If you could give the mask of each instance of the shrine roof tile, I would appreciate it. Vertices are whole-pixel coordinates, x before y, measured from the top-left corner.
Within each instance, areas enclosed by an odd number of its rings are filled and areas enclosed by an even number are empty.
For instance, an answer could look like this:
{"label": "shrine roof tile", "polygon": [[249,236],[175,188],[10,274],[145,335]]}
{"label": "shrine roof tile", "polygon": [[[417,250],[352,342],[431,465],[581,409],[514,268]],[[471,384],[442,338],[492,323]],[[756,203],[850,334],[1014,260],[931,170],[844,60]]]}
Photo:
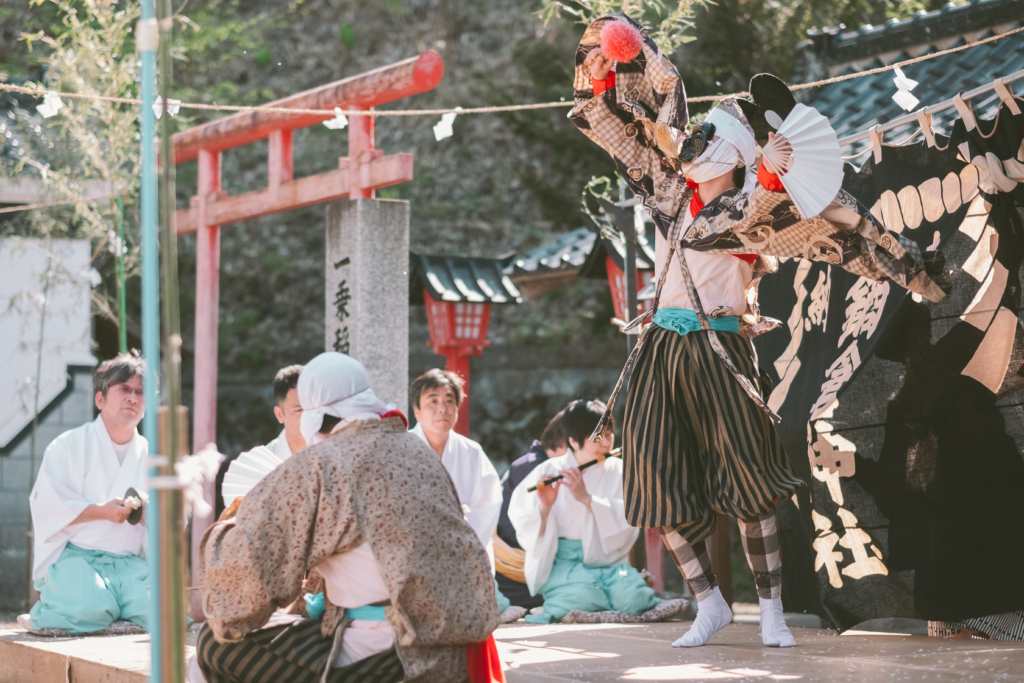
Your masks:
{"label": "shrine roof tile", "polygon": [[[942,9],[878,27],[865,27],[856,32],[829,29],[809,33],[809,40],[800,46],[804,63],[810,63],[807,54],[817,53],[817,65],[829,68],[829,73],[806,73],[806,80],[897,63],[910,57],[928,54],[1011,30],[1020,26],[1021,9],[1024,3],[1019,0],[980,0],[964,5],[948,5]],[[948,100],[961,91],[970,90],[1024,69],[1024,35],[1017,34],[999,40],[903,67],[906,77],[919,82],[911,93],[921,101],[918,108]],[[884,123],[907,113],[891,97],[897,91],[892,70],[817,88],[806,102],[828,117],[840,137],[858,133],[878,123]],[[969,102],[976,116],[987,119],[994,118],[1000,104],[997,93],[989,92]],[[933,115],[932,127],[937,133],[948,135],[958,115],[954,107]],[[916,122],[885,132],[885,143],[897,144],[919,129]],[[870,141],[865,140],[843,149],[844,156],[860,154],[870,147]],[[1024,80],[1010,85],[1024,91]]]}
{"label": "shrine roof tile", "polygon": [[517,288],[503,272],[503,260],[477,257],[462,257],[418,254],[410,252],[410,304],[423,305],[425,291],[436,301],[503,304],[520,303],[522,298]]}

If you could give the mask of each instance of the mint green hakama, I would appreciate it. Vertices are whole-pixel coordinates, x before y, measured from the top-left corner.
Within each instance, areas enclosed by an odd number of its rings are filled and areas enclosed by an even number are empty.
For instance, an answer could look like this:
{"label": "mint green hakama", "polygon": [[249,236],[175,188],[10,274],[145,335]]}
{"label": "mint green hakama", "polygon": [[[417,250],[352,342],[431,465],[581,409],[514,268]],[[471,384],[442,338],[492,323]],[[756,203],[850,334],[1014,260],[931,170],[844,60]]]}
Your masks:
{"label": "mint green hakama", "polygon": [[639,615],[656,606],[659,600],[636,569],[627,563],[604,567],[597,567],[585,564],[582,541],[559,538],[557,550],[549,576],[537,592],[544,597],[543,614],[528,614],[525,619],[528,623],[541,624],[560,620],[573,609],[588,612],[617,611]]}
{"label": "mint green hakama", "polygon": [[117,620],[128,620],[146,629],[148,613],[151,607],[149,591],[149,567],[146,560],[136,555],[117,555],[102,551],[84,549],[69,543],[56,562],[49,567],[44,580],[36,582],[36,588],[41,594],[39,601],[32,607],[30,613],[33,629],[53,628],[64,629],[73,635],[92,633],[105,629]]}

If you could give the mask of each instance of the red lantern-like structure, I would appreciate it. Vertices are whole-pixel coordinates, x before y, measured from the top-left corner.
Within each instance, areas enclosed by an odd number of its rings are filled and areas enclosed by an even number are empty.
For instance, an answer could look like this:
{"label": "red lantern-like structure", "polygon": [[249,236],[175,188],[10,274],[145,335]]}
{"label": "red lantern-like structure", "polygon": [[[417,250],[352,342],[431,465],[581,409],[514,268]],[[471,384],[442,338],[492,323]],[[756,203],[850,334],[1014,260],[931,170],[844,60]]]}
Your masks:
{"label": "red lantern-like structure", "polygon": [[[446,369],[462,377],[468,389],[470,382],[470,359],[481,355],[488,345],[487,334],[492,304],[518,303],[523,299],[515,286],[503,272],[503,262],[497,259],[435,256],[411,254],[411,303],[425,304],[430,334],[429,347],[446,358]],[[465,437],[469,434],[469,405],[462,405],[455,431]]]}
{"label": "red lantern-like structure", "polygon": [[[637,311],[627,311],[626,275],[623,269],[609,253],[606,257],[605,266],[610,287],[615,318],[620,321],[627,322],[650,309],[653,303],[653,299],[638,300]],[[638,258],[638,266],[636,274],[638,292],[644,289],[652,280],[654,275],[653,265],[640,269],[641,258]]]}

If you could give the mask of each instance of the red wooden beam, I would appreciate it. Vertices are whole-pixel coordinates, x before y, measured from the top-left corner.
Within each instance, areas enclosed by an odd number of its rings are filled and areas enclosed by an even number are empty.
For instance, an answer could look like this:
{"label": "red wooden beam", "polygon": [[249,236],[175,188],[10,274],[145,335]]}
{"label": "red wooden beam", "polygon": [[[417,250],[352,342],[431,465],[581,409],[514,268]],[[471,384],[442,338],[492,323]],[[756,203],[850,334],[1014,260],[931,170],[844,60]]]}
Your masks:
{"label": "red wooden beam", "polygon": [[[435,51],[428,51],[418,56],[269,103],[264,107],[329,110],[338,107],[356,109],[365,109],[431,90],[440,82],[444,71],[443,59]],[[334,115],[291,114],[276,112],[263,112],[259,109],[235,114],[173,135],[175,165],[198,159],[199,149],[216,152],[234,148],[267,138],[276,130],[291,130],[311,126],[329,119]]]}
{"label": "red wooden beam", "polygon": [[[375,157],[367,163],[358,165],[359,177],[354,178],[346,158],[340,159],[339,170],[281,183],[276,187],[230,196],[223,192],[216,192],[206,197],[205,217],[209,224],[222,226],[343,198],[350,195],[353,180],[357,181],[360,187],[382,188],[411,181],[413,177],[413,156],[406,152],[393,155]],[[181,235],[197,232],[200,223],[199,212],[200,196],[195,196],[189,209],[176,210],[175,217],[176,234]]]}

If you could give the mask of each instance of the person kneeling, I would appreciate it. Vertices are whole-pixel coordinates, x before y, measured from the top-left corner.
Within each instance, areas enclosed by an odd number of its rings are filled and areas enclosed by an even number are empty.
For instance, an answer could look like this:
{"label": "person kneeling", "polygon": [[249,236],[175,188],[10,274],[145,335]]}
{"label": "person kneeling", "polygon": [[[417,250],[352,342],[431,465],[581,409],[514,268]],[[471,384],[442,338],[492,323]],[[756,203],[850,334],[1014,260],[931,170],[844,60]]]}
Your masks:
{"label": "person kneeling", "polygon": [[[331,352],[313,359],[300,374],[297,393],[302,406],[301,431],[309,447],[279,465],[242,498],[234,517],[212,525],[201,545],[198,578],[208,622],[196,641],[199,666],[208,683],[280,681],[453,681],[480,680],[475,663],[498,661],[490,634],[499,622],[489,561],[481,542],[464,519],[457,495],[441,461],[426,443],[406,431],[405,418],[375,397],[362,364],[346,355]],[[274,608],[291,605],[289,612],[302,611],[303,591],[317,590],[303,579],[308,573],[324,586],[325,611],[321,619],[290,618]]]}
{"label": "person kneeling", "polygon": [[[602,402],[580,400],[572,403],[565,409],[563,424],[571,450],[563,456],[552,458],[536,467],[513,491],[508,513],[520,544],[526,553],[524,572],[531,595],[542,594],[544,601],[542,614],[529,614],[525,619],[531,623],[547,623],[560,620],[573,610],[588,612],[617,611],[639,616],[660,602],[634,567],[626,559],[640,531],[626,523],[624,514],[621,458],[609,458],[582,471],[577,466],[609,454],[614,444],[613,427],[600,442],[590,442],[589,437],[606,407]],[[560,474],[564,476],[563,480],[531,492],[530,488],[547,479]]]}
{"label": "person kneeling", "polygon": [[29,500],[34,530],[32,580],[41,597],[28,614],[19,616],[18,623],[31,632],[47,635],[79,635],[103,631],[120,619],[146,628],[150,605],[148,564],[145,558],[146,532],[143,504],[147,481],[148,442],[136,429],[146,410],[143,387],[146,363],[137,353],[124,353],[99,365],[94,374],[95,404],[100,414],[95,420],[58,436],[47,448]]}

